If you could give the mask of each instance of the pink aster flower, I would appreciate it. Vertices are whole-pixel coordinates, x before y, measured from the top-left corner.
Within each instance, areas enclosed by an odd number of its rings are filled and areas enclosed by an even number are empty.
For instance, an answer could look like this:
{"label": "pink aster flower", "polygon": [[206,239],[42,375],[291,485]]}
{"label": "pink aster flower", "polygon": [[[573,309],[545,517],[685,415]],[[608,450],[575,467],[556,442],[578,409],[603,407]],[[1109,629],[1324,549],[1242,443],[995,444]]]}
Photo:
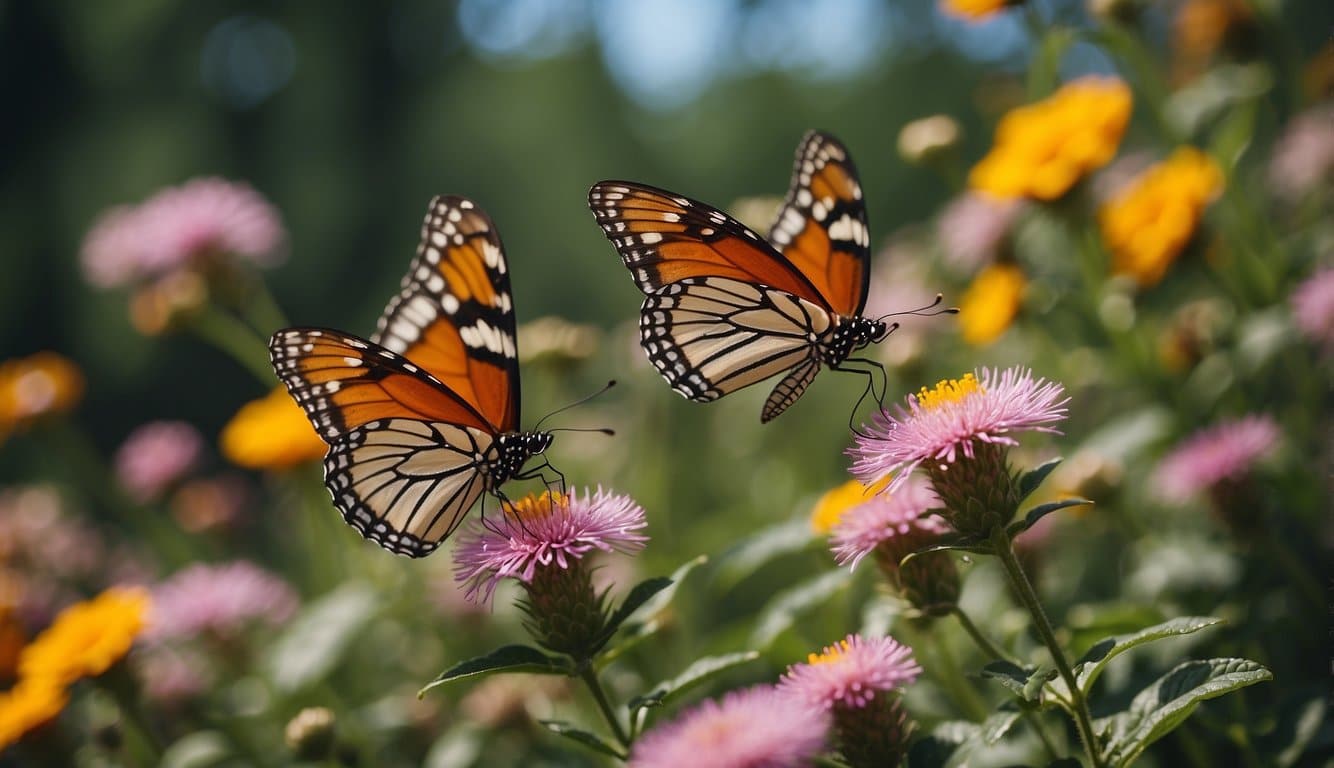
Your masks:
{"label": "pink aster flower", "polygon": [[1292,119],[1275,145],[1268,170],[1269,183],[1277,194],[1287,200],[1297,200],[1322,183],[1329,183],[1334,177],[1334,104],[1325,104],[1306,111]]}
{"label": "pink aster flower", "polygon": [[950,528],[939,515],[923,515],[927,510],[940,503],[930,486],[923,478],[913,476],[888,496],[877,496],[847,511],[831,531],[830,546],[838,563],[853,568],[867,555],[886,542],[896,538],[912,538],[914,542],[940,536],[949,532]]}
{"label": "pink aster flower", "polygon": [[203,259],[225,254],[265,267],[276,262],[282,250],[286,236],[277,210],[249,185],[216,178],[199,178],[178,187],[164,189],[137,206],[122,206],[109,210],[91,228],[83,243],[82,258],[86,278],[99,287],[113,287],[165,274]]}
{"label": "pink aster flower", "polygon": [[554,566],[565,570],[592,551],[629,553],[643,548],[647,537],[635,532],[647,526],[643,509],[629,497],[605,492],[599,487],[594,495],[585,490],[582,499],[572,490],[563,498],[546,493],[539,497],[528,497],[508,506],[499,520],[470,521],[460,537],[455,553],[455,579],[468,585],[468,599],[488,602],[500,581],[508,577],[530,584],[539,571]]}
{"label": "pink aster flower", "polygon": [[1290,301],[1295,323],[1301,332],[1311,341],[1322,345],[1325,351],[1334,350],[1334,268],[1324,268],[1306,280],[1291,294]]}
{"label": "pink aster flower", "polygon": [[246,561],[237,561],[220,565],[201,564],[188,567],[152,589],[153,606],[148,633],[155,640],[192,637],[207,633],[226,636],[237,632],[250,623],[261,622],[275,626],[284,623],[298,608],[298,598],[294,590],[282,579]]}
{"label": "pink aster flower", "polygon": [[1244,478],[1258,460],[1268,454],[1277,446],[1280,436],[1279,426],[1268,415],[1250,415],[1237,420],[1224,422],[1196,433],[1173,449],[1160,463],[1153,479],[1154,490],[1165,500],[1180,503],[1213,489],[1222,482]]}
{"label": "pink aster flower", "polygon": [[136,501],[147,502],[158,497],[187,473],[198,463],[203,447],[203,439],[194,427],[184,421],[158,421],[145,424],[134,430],[116,452],[115,461],[116,472],[121,484]]}
{"label": "pink aster flower", "polygon": [[822,709],[830,710],[837,706],[852,708],[865,708],[879,693],[896,691],[914,682],[922,670],[913,657],[912,650],[890,637],[866,639],[851,633],[846,639],[826,648],[819,654],[810,654],[807,663],[790,666],[779,684],[781,688]]}
{"label": "pink aster flower", "polygon": [[728,693],[719,701],[706,701],[667,723],[654,728],[635,743],[629,762],[631,768],[676,768],[681,765],[696,768],[795,768],[806,765],[824,747],[829,727],[829,715],[795,697],[787,695],[771,686],[758,686]]}
{"label": "pink aster flower", "polygon": [[936,230],[945,256],[944,262],[960,273],[970,275],[995,258],[1021,210],[1021,202],[1014,200],[1000,200],[984,195],[969,192],[957,197],[947,205],[938,218]]}

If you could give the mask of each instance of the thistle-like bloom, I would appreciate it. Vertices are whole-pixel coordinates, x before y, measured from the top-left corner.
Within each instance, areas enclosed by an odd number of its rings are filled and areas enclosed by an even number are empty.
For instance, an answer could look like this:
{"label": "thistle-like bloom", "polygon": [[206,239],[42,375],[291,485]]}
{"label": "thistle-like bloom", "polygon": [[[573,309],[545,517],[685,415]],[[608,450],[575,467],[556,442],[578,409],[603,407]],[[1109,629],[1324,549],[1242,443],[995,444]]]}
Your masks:
{"label": "thistle-like bloom", "polygon": [[105,213],[91,229],[83,243],[82,258],[86,278],[96,286],[109,288],[157,276],[218,256],[231,255],[264,267],[275,263],[284,245],[285,233],[277,210],[250,186],[217,178],[199,178],[161,191],[137,206],[121,206]]}
{"label": "thistle-like bloom", "polygon": [[73,605],[61,612],[52,625],[37,636],[20,654],[18,668],[21,677],[49,679],[59,684],[67,684],[80,678],[100,675],[125,656],[145,626],[150,600],[146,591],[137,588],[113,587],[91,600]]}
{"label": "thistle-like bloom", "polygon": [[155,640],[195,637],[206,634],[229,637],[255,621],[279,626],[294,614],[299,603],[296,593],[285,581],[249,562],[237,561],[231,563],[216,565],[197,564],[180,571],[152,589],[153,607],[149,637]]}
{"label": "thistle-like bloom", "polygon": [[145,424],[134,430],[116,452],[115,459],[116,472],[121,484],[136,501],[143,502],[154,500],[179,480],[197,464],[203,449],[203,439],[193,426],[184,421],[158,421]]}
{"label": "thistle-like bloom", "polygon": [[1010,263],[999,263],[988,266],[978,274],[960,300],[959,311],[960,332],[963,339],[970,344],[977,346],[987,345],[999,338],[1010,326],[1019,312],[1027,285],[1026,277],[1018,266]]}
{"label": "thistle-like bloom", "polygon": [[1289,201],[1295,201],[1323,185],[1327,187],[1334,179],[1334,104],[1326,104],[1301,113],[1292,119],[1275,145],[1268,170],[1269,184],[1278,195]]}
{"label": "thistle-like bloom", "polygon": [[45,351],[23,358],[0,362],[0,441],[10,432],[46,415],[72,410],[82,397],[85,381],[80,370],[72,361],[54,352]]}
{"label": "thistle-like bloom", "polygon": [[1114,272],[1131,276],[1142,286],[1153,285],[1160,281],[1168,268],[1195,233],[1205,208],[1222,192],[1223,172],[1212,159],[1192,146],[1179,149],[1167,160],[1150,168],[1107,202],[1099,212],[1099,219],[1104,238],[1112,252]]}
{"label": "thistle-like bloom", "polygon": [[947,521],[961,534],[983,537],[1012,518],[1020,501],[1016,483],[1005,460],[1008,447],[1018,444],[1013,434],[1020,431],[1057,432],[1051,425],[1065,418],[1067,401],[1062,385],[1033,377],[1031,371],[1016,366],[1007,370],[981,369],[958,380],[946,380],[907,398],[907,408],[898,405],[893,413],[881,412],[849,451],[854,460],[853,475],[864,482],[872,482],[893,472],[895,476],[886,490],[895,492],[914,469],[923,465],[947,511]]}
{"label": "thistle-like bloom", "polygon": [[252,469],[283,470],[321,458],[325,454],[327,447],[317,434],[305,414],[283,387],[279,386],[264,397],[245,404],[224,427],[219,439],[220,450],[227,459],[239,466]]}
{"label": "thistle-like bloom", "polygon": [[43,678],[24,678],[8,691],[0,692],[0,750],[20,740],[23,735],[49,722],[58,716],[68,702],[68,695],[64,687],[51,679]]}
{"label": "thistle-like bloom", "polygon": [[1311,341],[1321,345],[1325,351],[1334,350],[1334,268],[1326,267],[1303,282],[1292,294],[1290,300],[1294,321],[1299,330]]}
{"label": "thistle-like bloom", "polygon": [[1012,110],[1003,117],[997,128],[993,149],[971,170],[969,188],[1000,198],[1031,198],[1041,200],[1054,200],[1062,196],[1085,175],[1108,163],[1115,155],[1131,115],[1132,93],[1125,83],[1114,78],[1086,77],[1067,84],[1045,100]]}
{"label": "thistle-like bloom", "polygon": [[1251,415],[1236,420],[1224,422],[1196,433],[1173,449],[1160,463],[1152,481],[1155,489],[1164,500],[1180,503],[1215,489],[1224,482],[1244,479],[1256,463],[1271,452],[1279,443],[1280,429],[1272,418],[1266,415]]}
{"label": "thistle-like bloom", "polygon": [[719,701],[706,701],[667,723],[654,728],[635,743],[629,762],[630,768],[676,768],[681,765],[699,768],[796,768],[810,764],[809,760],[825,746],[830,715],[796,697],[788,695],[770,686],[757,686],[752,688],[728,693]]}
{"label": "thistle-like bloom", "polygon": [[832,715],[838,750],[843,760],[856,768],[899,765],[907,751],[912,725],[901,705],[899,691],[916,680],[921,671],[909,648],[888,637],[865,640],[854,634],[817,654],[811,654],[807,663],[790,666],[779,684],[780,689]]}
{"label": "thistle-like bloom", "polygon": [[873,486],[867,486],[854,479],[846,482],[822,494],[812,509],[810,523],[812,530],[819,535],[827,534],[840,524],[845,514],[868,501],[882,490],[888,482],[887,477]]}

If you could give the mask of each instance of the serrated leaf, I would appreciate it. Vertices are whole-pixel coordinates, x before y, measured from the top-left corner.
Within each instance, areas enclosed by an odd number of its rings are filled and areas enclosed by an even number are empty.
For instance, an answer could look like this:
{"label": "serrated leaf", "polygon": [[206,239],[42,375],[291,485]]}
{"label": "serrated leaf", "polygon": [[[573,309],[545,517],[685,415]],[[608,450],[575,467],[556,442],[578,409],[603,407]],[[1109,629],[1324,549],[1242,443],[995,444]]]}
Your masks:
{"label": "serrated leaf", "polygon": [[1161,639],[1192,634],[1206,628],[1222,623],[1222,619],[1214,617],[1189,616],[1177,618],[1130,633],[1108,637],[1096,642],[1075,664],[1076,682],[1087,697],[1097,678],[1112,659],[1133,648]]}
{"label": "serrated leaf", "polygon": [[1009,536],[1013,537],[1031,528],[1044,517],[1058,510],[1074,506],[1089,505],[1094,503],[1089,500],[1077,497],[1046,503],[1033,508],[1027,513],[1023,519],[1010,523],[1007,527],[1007,532]]}
{"label": "serrated leaf", "polygon": [[1256,683],[1272,679],[1272,673],[1262,665],[1245,659],[1218,658],[1216,659],[1188,661],[1178,666],[1136,695],[1127,710],[1095,722],[1095,729],[1105,735],[1104,757],[1114,766],[1129,765],[1151,744],[1179,726],[1201,702]]}
{"label": "serrated leaf", "polygon": [[728,669],[757,659],[760,654],[756,651],[746,651],[701,658],[695,661],[680,674],[670,680],[662,682],[650,688],[648,693],[632,698],[627,706],[632,710],[659,706],[681,693]]}
{"label": "serrated leaf", "polygon": [[751,636],[750,645],[760,648],[766,648],[781,634],[793,625],[798,616],[816,606],[824,603],[835,594],[848,586],[851,580],[851,572],[846,569],[837,569],[829,571],[778,594],[762,610]]}
{"label": "serrated leaf", "polygon": [[603,754],[622,760],[626,758],[625,754],[616,747],[599,736],[588,731],[583,730],[563,721],[547,720],[541,720],[540,723],[550,731],[565,738],[569,739]]}
{"label": "serrated leaf", "polygon": [[1019,476],[1018,488],[1021,501],[1031,495],[1042,483],[1053,470],[1062,463],[1063,459],[1058,456]]}
{"label": "serrated leaf", "polygon": [[267,674],[277,689],[284,692],[296,691],[323,678],[336,664],[373,615],[379,603],[376,593],[368,584],[352,582],[343,585],[309,604],[270,647],[265,663]]}
{"label": "serrated leaf", "polygon": [[514,644],[501,647],[488,654],[461,662],[442,673],[433,681],[422,688],[418,693],[419,697],[437,686],[465,678],[502,672],[540,674],[569,676],[574,674],[574,669],[564,657],[553,656],[530,646]]}
{"label": "serrated leaf", "polygon": [[817,539],[808,519],[800,517],[757,531],[731,547],[718,557],[717,567],[712,575],[715,582],[724,589],[738,583],[776,558],[805,550]]}

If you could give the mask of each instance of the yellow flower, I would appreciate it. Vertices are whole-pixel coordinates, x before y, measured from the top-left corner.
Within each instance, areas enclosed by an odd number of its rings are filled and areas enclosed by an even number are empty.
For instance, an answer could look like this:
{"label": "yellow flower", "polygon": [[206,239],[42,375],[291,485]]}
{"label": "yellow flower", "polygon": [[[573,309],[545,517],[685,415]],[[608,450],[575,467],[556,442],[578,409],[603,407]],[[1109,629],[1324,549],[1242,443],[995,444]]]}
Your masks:
{"label": "yellow flower", "polygon": [[1253,11],[1245,0],[1187,0],[1179,9],[1173,22],[1174,78],[1177,82],[1186,82],[1203,73],[1220,50],[1229,47],[1233,53],[1247,53],[1254,49],[1257,26]]}
{"label": "yellow flower", "polygon": [[128,653],[135,639],[144,628],[150,604],[148,593],[141,588],[112,587],[93,599],[70,606],[60,613],[50,627],[37,636],[20,654],[18,665],[20,678],[40,678],[66,684],[83,677],[100,675]]}
{"label": "yellow flower", "polygon": [[0,694],[0,750],[18,741],[23,735],[52,720],[62,711],[68,701],[67,691],[61,685],[52,680],[44,678],[26,678],[19,681],[13,688]]}
{"label": "yellow flower", "polygon": [[941,6],[946,13],[973,21],[985,19],[1002,11],[1009,6],[1018,4],[1021,0],[941,0]]}
{"label": "yellow flower", "polygon": [[21,359],[10,360],[0,364],[0,436],[43,415],[69,411],[79,402],[84,389],[84,379],[78,367],[71,361],[57,353],[46,351]]}
{"label": "yellow flower", "polygon": [[1012,323],[1020,308],[1026,287],[1026,279],[1019,267],[1011,264],[992,264],[976,276],[960,301],[959,320],[962,338],[970,344],[980,346],[988,344],[997,339]]}
{"label": "yellow flower", "polygon": [[1132,107],[1132,94],[1126,84],[1116,78],[1086,77],[1067,84],[1045,100],[1014,109],[1003,117],[997,129],[993,149],[971,170],[969,187],[999,198],[1029,197],[1041,200],[1053,200],[1062,196],[1085,175],[1109,162],[1115,154],[1128,123]]}
{"label": "yellow flower", "polygon": [[810,524],[814,532],[819,535],[828,534],[837,524],[847,511],[869,500],[885,488],[892,476],[886,476],[868,486],[855,479],[846,482],[826,492],[817,500],[810,517]]}
{"label": "yellow flower", "polygon": [[1113,254],[1113,272],[1133,276],[1142,287],[1156,284],[1196,230],[1205,207],[1220,194],[1223,187],[1223,172],[1212,159],[1194,147],[1181,147],[1167,160],[1148,169],[1107,202],[1098,214],[1104,239]]}
{"label": "yellow flower", "polygon": [[223,428],[220,438],[220,447],[224,456],[234,463],[247,468],[281,470],[320,458],[326,453],[326,446],[318,436],[305,414],[281,385],[265,397],[250,402],[243,406]]}

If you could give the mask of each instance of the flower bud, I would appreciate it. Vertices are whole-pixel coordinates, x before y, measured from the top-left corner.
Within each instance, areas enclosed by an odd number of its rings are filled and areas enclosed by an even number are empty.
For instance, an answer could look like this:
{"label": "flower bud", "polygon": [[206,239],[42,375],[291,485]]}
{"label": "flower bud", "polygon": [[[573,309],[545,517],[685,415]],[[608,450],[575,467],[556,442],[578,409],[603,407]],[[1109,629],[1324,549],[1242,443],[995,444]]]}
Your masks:
{"label": "flower bud", "polygon": [[336,734],[336,721],[334,713],[326,707],[307,707],[299,712],[287,724],[284,732],[286,744],[297,759],[310,761],[326,759],[333,754]]}

